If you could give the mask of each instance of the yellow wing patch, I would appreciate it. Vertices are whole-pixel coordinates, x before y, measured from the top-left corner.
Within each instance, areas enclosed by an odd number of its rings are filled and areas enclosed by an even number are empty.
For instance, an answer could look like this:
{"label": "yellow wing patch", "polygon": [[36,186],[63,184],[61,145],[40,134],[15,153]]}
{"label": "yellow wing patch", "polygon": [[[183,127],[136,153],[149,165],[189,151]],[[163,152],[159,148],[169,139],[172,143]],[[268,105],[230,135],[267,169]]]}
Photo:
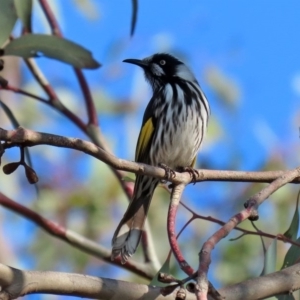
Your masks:
{"label": "yellow wing patch", "polygon": [[195,157],[192,162],[191,167],[194,168],[196,163],[196,158],[198,157]]}
{"label": "yellow wing patch", "polygon": [[136,151],[135,160],[138,161],[147,147],[150,140],[152,136],[154,129],[152,118],[149,118],[145,123],[142,128],[139,135]]}

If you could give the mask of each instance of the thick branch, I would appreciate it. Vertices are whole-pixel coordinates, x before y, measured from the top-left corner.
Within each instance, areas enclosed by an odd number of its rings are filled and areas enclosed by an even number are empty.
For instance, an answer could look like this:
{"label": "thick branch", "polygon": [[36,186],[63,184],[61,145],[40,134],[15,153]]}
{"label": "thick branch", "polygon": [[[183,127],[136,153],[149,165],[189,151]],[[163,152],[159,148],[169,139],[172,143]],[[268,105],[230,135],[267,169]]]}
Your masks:
{"label": "thick branch", "polygon": [[[16,298],[27,294],[38,293],[62,295],[69,295],[95,299],[115,299],[132,300],[136,299],[143,300],[149,299],[166,300],[170,300],[175,298],[177,290],[164,297],[160,292],[160,288],[139,284],[78,274],[55,272],[24,271],[16,269],[0,264],[0,283],[1,289],[0,296],[0,300],[16,299]],[[263,299],[271,296],[296,290],[300,288],[300,263],[283,270],[264,276],[252,279],[220,289],[219,293],[227,299],[234,300],[240,300]],[[194,294],[187,292],[186,300],[196,299]]]}
{"label": "thick branch", "polygon": [[[120,159],[98,147],[93,143],[76,138],[70,138],[52,134],[32,131],[20,127],[15,130],[5,130],[0,128],[0,141],[5,141],[17,146],[21,144],[25,146],[48,145],[73,149],[81,151],[94,157],[117,169],[135,173],[148,175],[162,179],[165,179],[165,171],[161,168]],[[199,182],[204,181],[225,181],[248,182],[271,182],[286,173],[286,171],[247,172],[243,171],[233,171],[207,170],[202,169],[198,170],[199,174],[195,180]],[[176,184],[182,183],[186,184],[191,182],[191,178],[188,172],[182,173],[176,172],[174,178],[170,179],[170,181]],[[300,183],[300,179],[299,176],[289,182]]]}

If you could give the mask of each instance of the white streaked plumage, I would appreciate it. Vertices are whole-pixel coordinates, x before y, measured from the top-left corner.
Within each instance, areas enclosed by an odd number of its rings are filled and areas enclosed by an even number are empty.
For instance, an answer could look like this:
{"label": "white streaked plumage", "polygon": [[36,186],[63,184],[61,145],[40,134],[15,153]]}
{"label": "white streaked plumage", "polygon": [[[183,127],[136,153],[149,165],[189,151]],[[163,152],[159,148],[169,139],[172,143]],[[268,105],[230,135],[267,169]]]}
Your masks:
{"label": "white streaked plumage", "polygon": [[[188,67],[179,60],[168,54],[156,54],[143,60],[130,59],[125,61],[139,66],[144,69],[145,77],[153,89],[153,96],[145,111],[142,128],[147,128],[148,130],[141,130],[138,142],[143,147],[137,147],[136,160],[140,162],[156,166],[162,163],[175,170],[187,167],[193,167],[193,163],[205,135],[210,111],[208,102],[195,77]],[[139,242],[153,193],[160,180],[137,174],[133,198],[129,206],[115,232],[112,242],[112,259],[121,256],[121,262],[125,263],[128,259],[135,252]]]}

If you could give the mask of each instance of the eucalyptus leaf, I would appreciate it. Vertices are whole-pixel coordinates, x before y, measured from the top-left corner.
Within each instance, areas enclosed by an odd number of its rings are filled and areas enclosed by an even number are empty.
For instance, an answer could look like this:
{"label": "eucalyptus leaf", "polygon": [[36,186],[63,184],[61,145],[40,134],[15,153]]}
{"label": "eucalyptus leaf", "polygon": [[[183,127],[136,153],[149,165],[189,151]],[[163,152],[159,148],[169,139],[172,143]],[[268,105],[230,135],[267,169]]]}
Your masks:
{"label": "eucalyptus leaf", "polygon": [[267,250],[265,254],[264,261],[264,268],[262,272],[261,276],[271,273],[275,272],[276,270],[277,252],[277,238],[275,238],[270,245]]}
{"label": "eucalyptus leaf", "polygon": [[94,69],[99,67],[100,65],[92,56],[91,52],[77,44],[68,40],[51,35],[39,34],[27,34],[10,42],[4,49],[4,55],[8,55],[17,56],[25,58],[45,56],[51,58],[64,62],[73,66],[77,68],[83,68]]}
{"label": "eucalyptus leaf", "polygon": [[32,5],[32,0],[14,0],[14,2],[16,13],[19,18],[22,22],[25,29],[29,32],[31,32],[31,23]]}
{"label": "eucalyptus leaf", "polygon": [[298,238],[297,237],[299,226],[299,210],[298,205],[299,207],[300,190],[297,197],[296,205],[295,210],[295,212],[292,221],[289,228],[288,229],[284,234],[284,236],[294,241]]}
{"label": "eucalyptus leaf", "polygon": [[[297,199],[296,206],[294,215],[291,224],[289,228],[284,234],[287,238],[289,238],[298,243],[300,243],[300,237],[296,240],[297,236],[299,224],[299,209],[298,209],[300,194],[300,190],[297,197]],[[297,245],[292,245],[287,252],[285,257],[284,260],[281,270],[290,266],[294,264],[299,261],[300,257],[300,249]],[[276,297],[276,299],[281,300],[293,300],[296,298],[291,294],[287,294],[283,295],[280,295]]]}
{"label": "eucalyptus leaf", "polygon": [[14,5],[14,1],[12,0],[0,0],[0,47],[4,46],[3,45],[7,40],[12,31],[17,20],[17,16]]}
{"label": "eucalyptus leaf", "polygon": [[[285,257],[283,265],[281,269],[287,268],[288,267],[294,264],[299,261],[300,257],[300,247],[296,246],[297,245],[292,245],[287,252],[286,256]],[[300,237],[295,241],[298,243],[300,243]]]}

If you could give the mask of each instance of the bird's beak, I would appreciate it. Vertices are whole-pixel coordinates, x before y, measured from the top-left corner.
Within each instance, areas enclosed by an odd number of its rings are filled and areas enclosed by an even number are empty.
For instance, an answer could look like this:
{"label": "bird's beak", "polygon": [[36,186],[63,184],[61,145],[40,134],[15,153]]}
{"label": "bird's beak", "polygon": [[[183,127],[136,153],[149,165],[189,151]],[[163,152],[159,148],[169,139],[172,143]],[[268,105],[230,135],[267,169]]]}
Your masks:
{"label": "bird's beak", "polygon": [[126,59],[122,61],[124,62],[134,64],[141,67],[142,68],[147,68],[149,66],[148,63],[143,60],[135,59]]}

